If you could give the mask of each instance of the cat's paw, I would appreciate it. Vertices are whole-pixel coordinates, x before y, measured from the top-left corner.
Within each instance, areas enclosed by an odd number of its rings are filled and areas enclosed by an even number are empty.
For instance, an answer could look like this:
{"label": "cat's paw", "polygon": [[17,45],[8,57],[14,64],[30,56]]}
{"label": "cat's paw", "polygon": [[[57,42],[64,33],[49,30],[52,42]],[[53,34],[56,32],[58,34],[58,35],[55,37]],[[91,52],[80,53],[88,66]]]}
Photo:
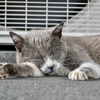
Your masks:
{"label": "cat's paw", "polygon": [[59,67],[56,71],[57,75],[62,76],[68,76],[69,72],[70,72],[69,69],[68,69],[65,67]]}
{"label": "cat's paw", "polygon": [[77,81],[83,81],[88,80],[88,77],[86,73],[78,70],[76,70],[71,72],[70,71],[69,76],[68,74],[69,79]]}
{"label": "cat's paw", "polygon": [[4,79],[8,77],[9,75],[5,72],[4,68],[3,68],[5,64],[1,63],[0,64],[0,79]]}

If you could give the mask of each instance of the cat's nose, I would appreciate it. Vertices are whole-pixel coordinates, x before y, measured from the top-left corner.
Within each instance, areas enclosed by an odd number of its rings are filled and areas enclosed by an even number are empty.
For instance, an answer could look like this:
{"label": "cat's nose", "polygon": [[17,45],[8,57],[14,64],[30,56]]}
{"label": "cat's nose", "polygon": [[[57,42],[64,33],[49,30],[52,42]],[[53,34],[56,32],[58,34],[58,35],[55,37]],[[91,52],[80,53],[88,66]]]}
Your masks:
{"label": "cat's nose", "polygon": [[54,67],[54,64],[53,66],[50,66],[47,68],[53,71]]}

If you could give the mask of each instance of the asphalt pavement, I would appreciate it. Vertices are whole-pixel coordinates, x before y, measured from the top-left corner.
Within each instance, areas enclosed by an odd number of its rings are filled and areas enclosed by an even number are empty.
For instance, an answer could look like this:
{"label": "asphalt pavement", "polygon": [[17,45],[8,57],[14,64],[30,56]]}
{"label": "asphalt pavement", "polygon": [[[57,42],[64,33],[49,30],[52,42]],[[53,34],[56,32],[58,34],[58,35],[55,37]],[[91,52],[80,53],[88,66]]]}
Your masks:
{"label": "asphalt pavement", "polygon": [[72,81],[70,80],[66,77],[46,77],[24,78],[13,78],[15,77],[3,80],[0,80],[0,100],[100,100],[100,79],[96,80],[91,79],[88,81]]}

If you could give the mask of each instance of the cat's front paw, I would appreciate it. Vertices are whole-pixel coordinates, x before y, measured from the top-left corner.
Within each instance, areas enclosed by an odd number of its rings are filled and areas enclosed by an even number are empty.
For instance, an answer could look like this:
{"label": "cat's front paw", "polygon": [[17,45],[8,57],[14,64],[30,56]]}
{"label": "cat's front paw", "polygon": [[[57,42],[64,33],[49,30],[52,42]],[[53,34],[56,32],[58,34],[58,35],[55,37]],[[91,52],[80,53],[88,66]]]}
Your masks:
{"label": "cat's front paw", "polygon": [[57,75],[62,76],[68,76],[69,72],[70,72],[68,68],[64,67],[59,67],[56,71]]}
{"label": "cat's front paw", "polygon": [[70,71],[69,76],[68,74],[69,79],[77,81],[83,81],[88,80],[88,77],[86,73],[78,70],[76,70],[71,72]]}
{"label": "cat's front paw", "polygon": [[8,77],[9,75],[5,72],[4,68],[3,68],[5,64],[1,64],[0,62],[0,79],[4,79]]}

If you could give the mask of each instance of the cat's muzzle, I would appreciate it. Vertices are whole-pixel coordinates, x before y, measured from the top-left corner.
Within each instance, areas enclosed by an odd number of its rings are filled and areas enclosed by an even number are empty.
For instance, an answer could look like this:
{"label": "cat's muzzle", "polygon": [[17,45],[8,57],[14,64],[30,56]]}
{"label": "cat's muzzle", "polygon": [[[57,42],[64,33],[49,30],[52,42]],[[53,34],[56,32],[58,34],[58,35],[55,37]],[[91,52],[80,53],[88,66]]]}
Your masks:
{"label": "cat's muzzle", "polygon": [[41,70],[45,75],[49,75],[54,72],[55,72],[56,68],[57,69],[56,65],[52,65],[54,66],[49,66],[44,68],[43,66],[41,69]]}

